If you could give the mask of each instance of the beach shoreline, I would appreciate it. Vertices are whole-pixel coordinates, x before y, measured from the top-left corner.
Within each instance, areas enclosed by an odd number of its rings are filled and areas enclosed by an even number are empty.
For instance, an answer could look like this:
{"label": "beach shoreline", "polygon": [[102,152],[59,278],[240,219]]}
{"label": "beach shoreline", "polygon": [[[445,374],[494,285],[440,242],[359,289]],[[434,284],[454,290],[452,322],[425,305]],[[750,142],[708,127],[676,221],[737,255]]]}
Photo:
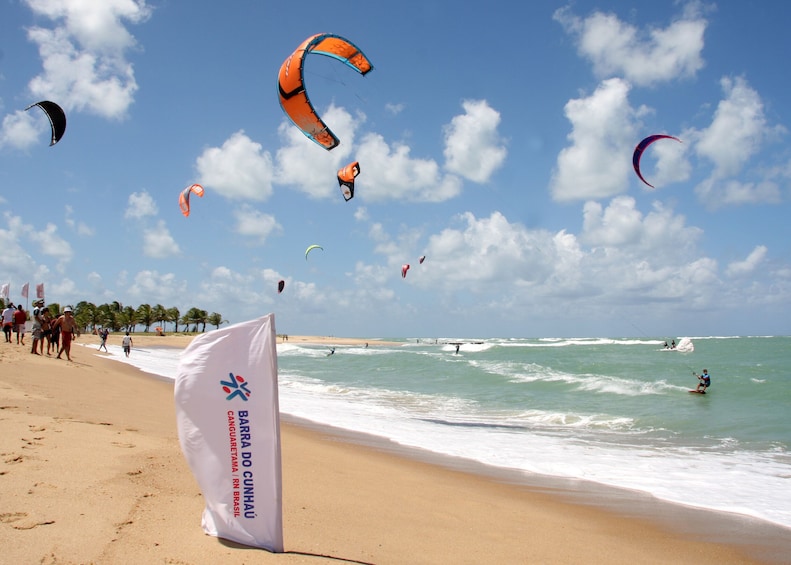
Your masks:
{"label": "beach shoreline", "polygon": [[[535,480],[531,487],[520,477],[470,462],[411,450],[382,440],[313,424],[283,414],[282,425],[285,555],[275,556],[205,536],[200,528],[201,496],[178,446],[171,382],[156,378],[90,350],[97,337],[82,335],[79,342],[90,347],[74,349],[74,362],[30,355],[28,346],[5,344],[0,350],[0,484],[4,493],[0,519],[0,539],[10,562],[152,562],[211,563],[230,558],[265,563],[275,559],[289,563],[356,561],[365,563],[512,562],[627,563],[693,562],[698,563],[779,563],[787,555],[788,531],[755,520],[690,509],[646,499],[639,507],[623,502],[613,491],[580,484]],[[133,336],[137,345],[179,347],[193,336]],[[719,527],[731,519],[734,529]],[[326,341],[300,341],[325,346]],[[83,532],[94,532],[87,541]]]}

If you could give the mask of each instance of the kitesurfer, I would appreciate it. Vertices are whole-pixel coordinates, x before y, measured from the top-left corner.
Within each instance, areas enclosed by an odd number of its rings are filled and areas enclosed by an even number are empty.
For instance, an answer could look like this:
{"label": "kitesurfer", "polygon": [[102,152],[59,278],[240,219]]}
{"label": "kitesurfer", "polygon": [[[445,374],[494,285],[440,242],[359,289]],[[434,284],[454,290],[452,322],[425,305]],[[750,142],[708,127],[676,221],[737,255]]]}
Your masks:
{"label": "kitesurfer", "polygon": [[461,344],[456,344],[455,347],[455,353],[457,354],[459,353],[460,345]]}
{"label": "kitesurfer", "polygon": [[710,376],[707,369],[703,369],[702,375],[695,374],[698,378],[700,382],[697,387],[697,392],[701,392],[705,393],[707,388],[709,387],[711,383]]}
{"label": "kitesurfer", "polygon": [[335,349],[333,346],[331,349],[330,347],[330,352],[326,355],[328,356],[333,355],[335,353]]}

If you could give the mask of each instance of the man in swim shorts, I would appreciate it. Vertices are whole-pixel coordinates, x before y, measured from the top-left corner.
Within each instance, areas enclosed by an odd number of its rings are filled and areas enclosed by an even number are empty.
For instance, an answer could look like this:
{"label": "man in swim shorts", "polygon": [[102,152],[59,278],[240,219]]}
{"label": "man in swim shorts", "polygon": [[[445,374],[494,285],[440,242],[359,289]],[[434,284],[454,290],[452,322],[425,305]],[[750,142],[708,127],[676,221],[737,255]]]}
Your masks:
{"label": "man in swim shorts", "polygon": [[54,325],[60,328],[61,332],[61,346],[56,358],[61,359],[61,355],[65,351],[68,360],[71,361],[70,354],[70,347],[73,336],[76,329],[76,321],[73,316],[72,308],[68,306],[64,308],[64,313],[55,321]]}

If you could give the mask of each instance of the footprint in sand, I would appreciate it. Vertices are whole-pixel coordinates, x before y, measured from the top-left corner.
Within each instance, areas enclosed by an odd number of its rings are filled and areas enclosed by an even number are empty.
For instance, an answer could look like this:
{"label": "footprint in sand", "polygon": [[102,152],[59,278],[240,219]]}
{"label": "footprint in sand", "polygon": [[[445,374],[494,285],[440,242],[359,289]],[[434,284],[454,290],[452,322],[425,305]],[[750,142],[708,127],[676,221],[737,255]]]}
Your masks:
{"label": "footprint in sand", "polygon": [[112,445],[114,445],[118,447],[127,448],[133,448],[137,445],[130,443],[116,442],[112,442]]}
{"label": "footprint in sand", "polygon": [[27,513],[21,512],[15,512],[11,513],[0,513],[0,523],[11,523],[22,519],[27,517]]}
{"label": "footprint in sand", "polygon": [[10,457],[5,459],[4,463],[8,464],[12,464],[21,463],[24,461],[24,457],[22,455],[12,454],[7,454],[11,456]]}

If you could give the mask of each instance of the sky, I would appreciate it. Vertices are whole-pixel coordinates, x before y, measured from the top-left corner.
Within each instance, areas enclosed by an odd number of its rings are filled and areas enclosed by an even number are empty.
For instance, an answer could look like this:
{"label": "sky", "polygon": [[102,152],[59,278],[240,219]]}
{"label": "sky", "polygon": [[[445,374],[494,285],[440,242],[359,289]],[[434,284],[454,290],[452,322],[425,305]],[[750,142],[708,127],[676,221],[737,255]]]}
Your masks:
{"label": "sky", "polygon": [[[706,335],[790,335],[791,308],[791,114],[789,78],[781,66],[791,47],[785,24],[791,17],[791,3],[568,1],[459,3],[433,0],[303,2],[128,0],[0,0],[0,284],[10,284],[9,300],[19,303],[23,284],[44,284],[47,302],[142,305],[203,309],[235,324],[274,311],[278,333],[360,337],[667,337]],[[331,152],[310,141],[284,114],[277,97],[277,74],[283,62],[308,36],[335,33],[358,45],[375,67],[363,77],[335,59],[312,53],[305,58],[305,86],[314,108],[341,141]],[[50,125],[40,108],[24,109],[39,100],[52,100],[64,108],[69,123],[61,142],[50,147]],[[344,201],[336,179],[337,170],[353,160],[361,163],[353,200]],[[661,133],[680,139],[656,141],[643,155],[641,171],[654,188],[642,183],[631,166],[634,147],[646,136]],[[180,213],[178,193],[195,182],[205,186],[203,198],[192,197],[189,218]]]}

